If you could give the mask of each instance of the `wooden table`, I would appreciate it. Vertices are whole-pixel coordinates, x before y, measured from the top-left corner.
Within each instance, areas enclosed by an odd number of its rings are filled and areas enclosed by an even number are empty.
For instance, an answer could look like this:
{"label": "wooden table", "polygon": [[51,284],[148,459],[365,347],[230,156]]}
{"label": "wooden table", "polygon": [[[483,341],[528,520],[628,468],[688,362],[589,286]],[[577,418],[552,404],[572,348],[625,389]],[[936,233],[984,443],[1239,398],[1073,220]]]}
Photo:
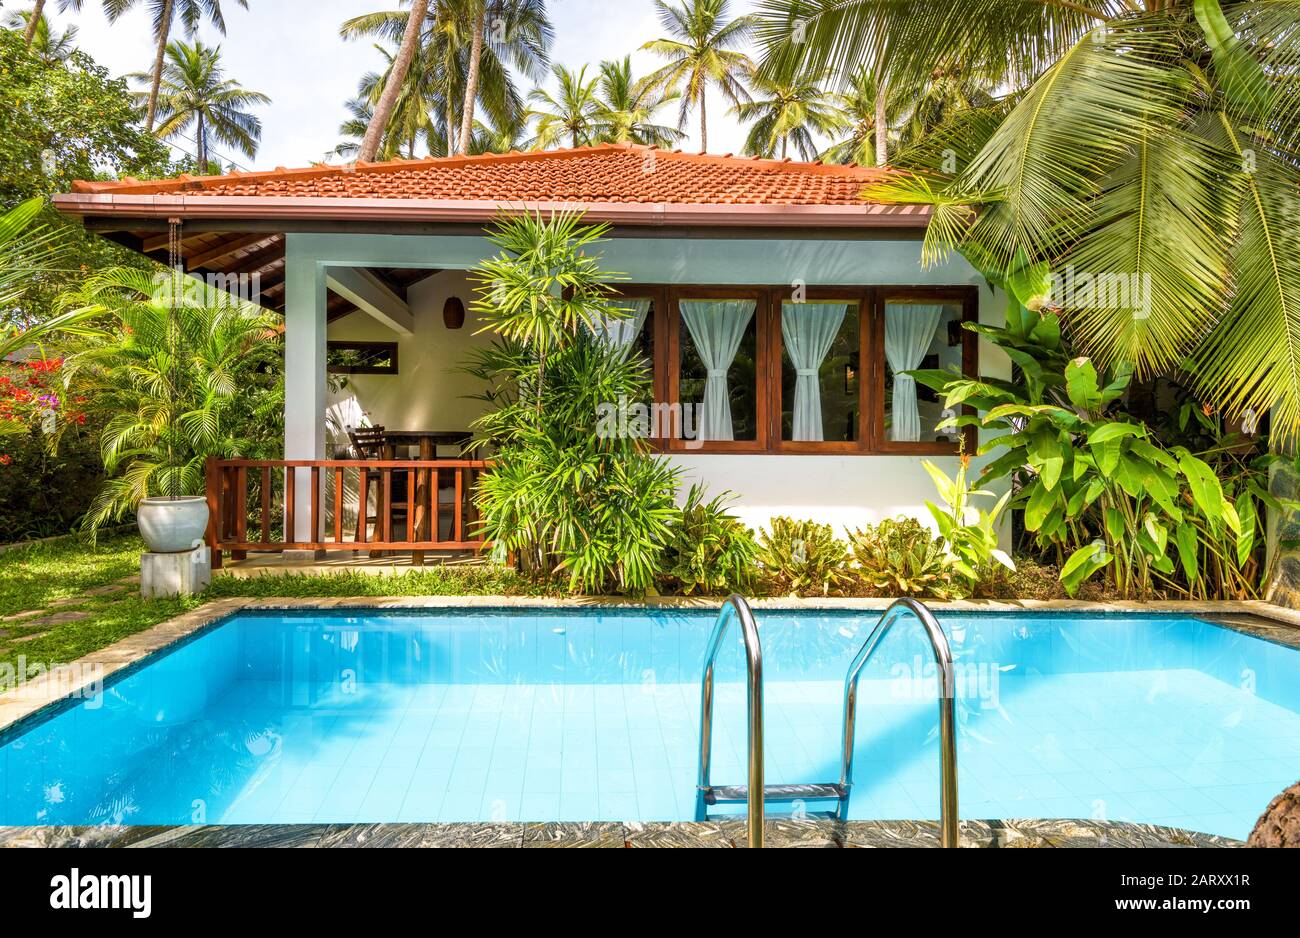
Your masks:
{"label": "wooden table", "polygon": [[[387,430],[385,434],[385,459],[394,459],[396,448],[400,446],[418,446],[420,461],[430,461],[436,459],[438,446],[463,446],[472,440],[473,434],[465,431]],[[431,541],[429,505],[433,504],[436,516],[437,480],[432,481],[434,503],[430,501],[430,471],[424,469],[418,473],[416,492],[415,528],[417,540]],[[424,561],[424,551],[412,551],[412,565],[422,565]]]}

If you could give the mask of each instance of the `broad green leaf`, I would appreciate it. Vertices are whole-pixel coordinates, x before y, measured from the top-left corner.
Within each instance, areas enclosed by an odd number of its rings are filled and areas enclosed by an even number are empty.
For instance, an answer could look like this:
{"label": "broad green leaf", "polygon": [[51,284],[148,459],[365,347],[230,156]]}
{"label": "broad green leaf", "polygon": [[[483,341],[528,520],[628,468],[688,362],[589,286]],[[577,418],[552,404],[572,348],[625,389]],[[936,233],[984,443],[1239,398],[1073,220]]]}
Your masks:
{"label": "broad green leaf", "polygon": [[1096,368],[1088,358],[1078,358],[1071,362],[1066,369],[1067,392],[1071,402],[1080,409],[1086,411],[1094,411],[1101,406],[1101,395]]}
{"label": "broad green leaf", "polygon": [[1056,500],[1054,493],[1044,485],[1036,482],[1033,486],[1028,502],[1025,507],[1024,523],[1027,530],[1032,531],[1038,531],[1043,525]]}
{"label": "broad green leaf", "polygon": [[1118,421],[1103,424],[1089,434],[1088,441],[1089,445],[1094,446],[1116,440],[1120,440],[1126,437],[1145,437],[1146,431],[1143,426]]}
{"label": "broad green leaf", "polygon": [[1199,563],[1198,559],[1199,543],[1199,536],[1196,528],[1192,524],[1178,526],[1175,530],[1175,539],[1178,549],[1180,561],[1189,584],[1195,585],[1199,579]]}

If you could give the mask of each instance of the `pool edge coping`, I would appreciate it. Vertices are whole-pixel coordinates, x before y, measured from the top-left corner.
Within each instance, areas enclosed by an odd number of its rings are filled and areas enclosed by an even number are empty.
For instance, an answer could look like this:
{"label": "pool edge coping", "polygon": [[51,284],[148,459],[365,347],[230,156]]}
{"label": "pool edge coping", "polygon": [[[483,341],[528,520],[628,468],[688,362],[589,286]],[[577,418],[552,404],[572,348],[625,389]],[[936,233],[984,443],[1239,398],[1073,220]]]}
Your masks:
{"label": "pool edge coping", "polygon": [[[194,639],[231,617],[244,612],[281,612],[308,609],[408,610],[437,609],[590,609],[594,608],[713,609],[719,605],[717,598],[659,597],[637,600],[615,597],[397,596],[393,597],[237,597],[217,599],[48,672],[17,689],[0,694],[0,741],[24,724],[38,722],[46,710],[68,705],[97,684],[103,686],[123,672],[135,671],[163,651]],[[936,612],[973,612],[996,613],[1033,612],[1181,615],[1200,618],[1244,616],[1266,620],[1282,626],[1249,625],[1229,619],[1214,622],[1250,636],[1300,649],[1300,611],[1261,601],[1124,601],[1102,602],[1075,600],[961,600],[944,602],[926,601]],[[883,612],[894,599],[781,597],[752,600],[755,610],[788,611],[829,610]],[[78,671],[95,675],[82,683],[51,689],[51,681]]]}
{"label": "pool edge coping", "polygon": [[[708,822],[503,822],[271,825],[241,825],[0,828],[0,849],[181,847],[420,848],[636,847],[733,848],[747,845],[745,822],[740,819]],[[1069,819],[962,820],[960,845],[965,848],[1240,848],[1244,842],[1201,832],[1142,823]],[[765,847],[784,848],[939,847],[939,825],[933,821],[854,821],[771,819],[765,822]]]}

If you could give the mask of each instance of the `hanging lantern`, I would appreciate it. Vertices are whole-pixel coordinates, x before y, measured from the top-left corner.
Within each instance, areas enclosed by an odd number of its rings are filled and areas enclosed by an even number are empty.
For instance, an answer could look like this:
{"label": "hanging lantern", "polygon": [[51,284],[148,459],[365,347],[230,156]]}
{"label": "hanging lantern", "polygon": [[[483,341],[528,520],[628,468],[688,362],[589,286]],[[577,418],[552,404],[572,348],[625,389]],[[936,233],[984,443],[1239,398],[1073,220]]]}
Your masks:
{"label": "hanging lantern", "polygon": [[465,306],[461,299],[453,295],[448,298],[444,306],[443,317],[446,328],[450,330],[457,330],[463,327],[466,316]]}

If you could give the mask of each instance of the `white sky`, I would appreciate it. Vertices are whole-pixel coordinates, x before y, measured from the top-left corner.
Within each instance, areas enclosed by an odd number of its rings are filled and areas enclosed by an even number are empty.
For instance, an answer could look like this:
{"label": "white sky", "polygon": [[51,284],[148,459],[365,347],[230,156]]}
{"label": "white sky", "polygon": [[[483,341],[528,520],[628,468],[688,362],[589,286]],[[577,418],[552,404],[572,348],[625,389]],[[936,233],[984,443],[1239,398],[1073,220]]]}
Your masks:
{"label": "white sky", "polygon": [[[380,55],[368,41],[345,41],[339,37],[339,24],[354,15],[397,7],[389,0],[251,0],[247,11],[232,0],[223,3],[227,37],[206,26],[200,35],[209,43],[222,45],[226,74],[246,87],[269,95],[274,103],[258,110],[264,125],[262,146],[253,160],[218,147],[224,161],[232,158],[246,169],[303,166],[320,159],[339,142],[338,127],[347,117],[343,103],[354,95],[359,77],[380,66]],[[640,45],[661,35],[652,0],[550,0],[548,7],[556,35],[551,60],[573,67],[632,54],[634,74],[639,77],[652,69],[659,60],[651,54],[637,51]],[[86,0],[82,13],[59,13],[57,0],[49,0],[46,7],[57,26],[78,25],[78,45],[116,75],[151,69],[154,55],[151,24],[144,3],[110,27],[97,0]],[[711,152],[740,152],[745,135],[721,100],[708,101]],[[688,125],[691,136],[681,147],[698,150],[698,119],[693,116]],[[753,10],[755,0],[732,0],[732,16]],[[671,124],[677,119],[674,105],[661,111],[662,122]],[[192,151],[190,142],[176,139],[176,143]],[[6,9],[30,5],[7,2]]]}

